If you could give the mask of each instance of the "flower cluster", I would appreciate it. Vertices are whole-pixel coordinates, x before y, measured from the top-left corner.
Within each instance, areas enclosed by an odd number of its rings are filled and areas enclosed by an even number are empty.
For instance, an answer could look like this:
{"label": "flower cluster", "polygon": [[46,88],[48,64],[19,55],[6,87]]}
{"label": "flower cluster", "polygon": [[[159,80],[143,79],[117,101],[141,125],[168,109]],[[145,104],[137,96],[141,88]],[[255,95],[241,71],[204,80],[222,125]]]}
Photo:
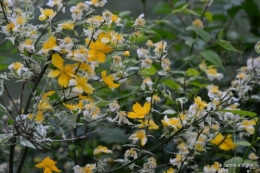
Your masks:
{"label": "flower cluster", "polygon": [[[56,0],[49,0],[46,4],[48,8],[35,8],[40,15],[34,16],[34,4],[29,0],[19,8],[15,8],[22,3],[9,0],[0,0],[0,14],[1,32],[5,35],[5,39],[10,40],[17,49],[20,60],[13,61],[8,67],[9,71],[0,74],[0,106],[5,115],[0,143],[7,143],[11,146],[9,151],[14,152],[15,145],[20,144],[26,147],[24,160],[29,147],[34,149],[43,150],[53,143],[73,141],[69,148],[59,144],[62,151],[65,150],[68,157],[74,155],[74,164],[68,164],[65,169],[69,172],[80,173],[105,172],[109,163],[114,161],[126,166],[133,172],[138,168],[138,172],[156,172],[157,164],[156,157],[146,157],[143,166],[137,166],[135,161],[142,158],[146,155],[154,155],[154,150],[169,143],[174,144],[167,162],[171,166],[165,173],[179,172],[191,162],[197,164],[194,160],[208,154],[210,150],[217,151],[233,152],[241,145],[251,148],[256,141],[249,145],[244,136],[249,137],[256,136],[256,131],[260,121],[253,112],[242,110],[241,103],[249,98],[247,94],[252,91],[254,86],[259,85],[260,65],[260,57],[248,59],[247,66],[239,69],[230,87],[223,89],[215,84],[215,79],[220,80],[225,76],[218,72],[217,66],[204,61],[200,62],[198,69],[192,69],[196,75],[190,75],[186,72],[172,70],[174,63],[169,55],[171,45],[164,40],[150,39],[144,30],[151,22],[147,22],[143,13],[130,22],[121,14],[115,14],[106,9],[98,16],[96,9],[105,5],[108,0],[89,0],[76,3],[66,10],[68,1]],[[103,129],[109,129],[117,126],[111,135],[117,139],[116,133],[126,127],[126,139],[121,141],[123,147],[128,147],[122,155],[116,152],[122,150],[121,145],[115,144],[108,147],[98,144],[93,136]],[[192,90],[187,91],[188,82],[198,80],[192,84],[197,85],[203,77],[195,78],[201,72],[206,74],[209,84],[203,84],[204,93],[196,93]],[[56,166],[56,161],[47,157],[34,167],[45,169],[43,173],[62,172]],[[2,82],[14,79],[21,84],[18,99],[12,99],[7,87]],[[219,163],[215,161],[213,165],[203,162],[199,169],[208,172],[227,173],[227,169],[218,167]],[[180,79],[181,86],[177,86],[176,92],[165,88],[175,84],[173,76],[181,74],[186,77]],[[197,19],[192,23],[199,35],[205,32],[202,20]],[[259,157],[248,149],[247,156],[252,163],[256,163]],[[88,163],[83,163],[82,159],[84,154],[93,156],[92,164]],[[57,16],[69,13],[69,19],[60,21]],[[10,100],[10,107],[2,97],[4,91]],[[131,29],[127,32],[123,31],[127,21]],[[108,137],[102,133],[97,135],[99,140]],[[160,142],[161,139],[165,139],[152,149],[153,141]],[[36,25],[29,22],[35,18],[40,24]],[[145,39],[144,46],[140,46],[139,38]],[[207,0],[207,7],[213,2]],[[10,153],[10,161],[15,156]],[[196,13],[187,9],[187,13]],[[84,142],[89,139],[95,142]],[[253,94],[252,98],[260,98]],[[243,141],[237,142],[238,137]],[[177,98],[178,94],[184,96]],[[191,98],[186,98],[191,93]],[[23,159],[20,164],[23,165]]]}

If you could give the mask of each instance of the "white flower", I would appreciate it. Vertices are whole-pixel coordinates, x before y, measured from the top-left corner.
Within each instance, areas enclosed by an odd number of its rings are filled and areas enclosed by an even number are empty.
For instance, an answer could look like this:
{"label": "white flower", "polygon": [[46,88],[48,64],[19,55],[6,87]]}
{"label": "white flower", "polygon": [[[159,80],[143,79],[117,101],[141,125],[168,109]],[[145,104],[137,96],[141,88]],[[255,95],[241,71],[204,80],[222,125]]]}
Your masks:
{"label": "white flower", "polygon": [[149,52],[147,49],[146,49],[141,48],[137,49],[137,52],[138,58],[146,58],[148,56]]}
{"label": "white flower", "polygon": [[135,22],[133,26],[137,26],[141,27],[145,25],[145,19],[143,18],[144,16],[144,14],[143,14],[139,15],[139,16],[135,21]]}
{"label": "white flower", "polygon": [[16,62],[11,64],[8,66],[8,70],[9,68],[12,72],[14,76],[19,77],[20,77],[28,71],[28,68],[24,67],[24,66],[23,64],[19,62]]}
{"label": "white flower", "polygon": [[142,84],[141,87],[142,90],[146,90],[146,86],[148,86],[149,91],[150,90],[154,89],[152,88],[153,84],[152,79],[151,81],[150,77],[146,77],[148,78],[144,79]]}
{"label": "white flower", "polygon": [[154,51],[157,56],[161,56],[162,54],[168,52],[166,51],[167,43],[168,42],[163,41],[159,41],[161,42],[158,42],[154,44],[155,48]]}
{"label": "white flower", "polygon": [[83,15],[84,10],[85,11],[88,11],[89,10],[89,6],[86,4],[81,2],[79,3],[75,6],[72,6],[70,9],[71,14],[72,12],[72,17],[74,21],[77,20],[81,20]]}
{"label": "white flower", "polygon": [[103,7],[107,2],[107,0],[91,0],[89,1],[85,1],[86,4],[90,5],[94,5],[96,7]]}
{"label": "white flower", "polygon": [[45,5],[52,7],[55,5],[58,6],[58,10],[57,11],[61,10],[62,7],[62,12],[65,13],[65,7],[63,7],[62,0],[49,0],[49,2]]}
{"label": "white flower", "polygon": [[113,112],[118,110],[119,108],[120,110],[120,106],[117,102],[116,100],[115,102],[107,104],[109,105],[109,109]]}
{"label": "white flower", "polygon": [[187,162],[185,162],[183,163],[182,161],[184,157],[183,155],[179,154],[177,154],[175,159],[170,159],[170,162],[173,166],[177,166],[179,170],[179,168],[180,168],[182,164],[187,164]]}
{"label": "white flower", "polygon": [[144,146],[146,143],[148,139],[147,138],[145,130],[137,130],[136,132],[129,137],[129,139],[133,141],[133,143],[136,143],[139,139],[141,142],[141,146]]}
{"label": "white flower", "polygon": [[65,50],[67,53],[67,51],[71,51],[71,49],[72,49],[74,44],[72,39],[70,37],[66,37],[63,39],[59,39],[59,46],[60,48]]}
{"label": "white flower", "polygon": [[109,116],[108,121],[113,122],[114,122],[118,121],[118,125],[121,125],[123,123],[130,125],[132,125],[132,124],[127,118],[127,113],[124,111],[119,111],[114,119],[111,119]]}
{"label": "white flower", "polygon": [[161,61],[161,67],[162,67],[164,71],[169,71],[170,69],[170,65],[171,63],[168,58],[163,57]]}
{"label": "white flower", "polygon": [[204,166],[203,173],[216,173],[217,170],[213,167],[208,165],[209,166]]}
{"label": "white flower", "polygon": [[74,173],[86,173],[88,170],[88,172],[92,172],[92,169],[93,171],[96,167],[96,164],[87,164],[83,167],[79,167],[81,166],[77,165],[73,167]]}
{"label": "white flower", "polygon": [[85,105],[85,110],[83,112],[84,117],[92,119],[97,119],[101,117],[100,115],[100,111],[99,107],[96,106],[92,103]]}
{"label": "white flower", "polygon": [[130,148],[132,149],[127,150],[124,155],[125,160],[126,159],[130,159],[131,158],[136,159],[138,156],[136,150],[134,148]]}
{"label": "white flower", "polygon": [[104,153],[108,154],[113,153],[111,149],[110,151],[107,147],[103,146],[98,146],[94,151],[94,155],[96,155],[100,153]]}
{"label": "white flower", "polygon": [[222,73],[218,73],[216,68],[210,68],[206,70],[205,71],[205,72],[209,80],[212,81],[215,79],[219,80],[223,78],[224,77]]}
{"label": "white flower", "polygon": [[20,43],[18,49],[19,47],[19,51],[23,53],[24,49],[25,50],[29,52],[34,52],[35,51],[34,42],[32,39],[26,39],[26,40]]}
{"label": "white flower", "polygon": [[141,68],[142,67],[143,68],[147,68],[148,70],[151,66],[153,62],[150,58],[147,57],[146,59],[142,60]]}

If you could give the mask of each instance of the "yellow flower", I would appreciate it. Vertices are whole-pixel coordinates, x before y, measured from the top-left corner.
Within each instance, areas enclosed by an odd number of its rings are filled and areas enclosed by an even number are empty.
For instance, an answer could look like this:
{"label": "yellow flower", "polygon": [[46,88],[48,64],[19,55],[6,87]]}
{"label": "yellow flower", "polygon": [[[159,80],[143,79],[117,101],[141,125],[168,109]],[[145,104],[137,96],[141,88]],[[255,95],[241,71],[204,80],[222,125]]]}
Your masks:
{"label": "yellow flower", "polygon": [[166,172],[164,171],[163,173],[175,173],[177,171],[175,169],[171,168],[169,168]]}
{"label": "yellow flower", "polygon": [[226,139],[220,132],[214,139],[209,142],[213,144],[220,146],[218,147],[223,150],[227,150],[234,149],[235,147],[235,145],[232,140],[232,135],[228,135],[227,134]]}
{"label": "yellow flower", "polygon": [[137,102],[135,102],[137,103],[132,106],[133,112],[128,112],[128,117],[131,118],[144,118],[146,114],[147,115],[149,112],[151,107],[150,103],[146,102],[143,107]]}
{"label": "yellow flower", "polygon": [[110,150],[108,150],[108,148],[104,146],[98,146],[94,151],[94,155],[96,155],[100,153],[105,153],[108,154],[113,152]]}
{"label": "yellow flower", "polygon": [[42,48],[39,52],[40,53],[46,53],[50,50],[54,50],[59,51],[60,49],[59,45],[58,47],[56,43],[56,38],[52,36],[50,36],[48,40],[43,43]]}
{"label": "yellow flower", "polygon": [[122,54],[126,57],[129,57],[130,56],[130,52],[128,51],[126,51]]}
{"label": "yellow flower", "polygon": [[72,91],[76,93],[81,94],[83,93],[83,91],[88,94],[92,94],[94,90],[94,89],[91,85],[87,83],[88,81],[89,80],[85,77],[78,75],[73,79],[70,79],[69,84],[69,86],[73,86],[72,89]]}
{"label": "yellow flower", "polygon": [[202,101],[201,97],[197,96],[199,97],[194,97],[194,100],[197,105],[198,105],[199,109],[199,110],[203,110],[204,108],[208,106],[208,104],[204,101]]}
{"label": "yellow flower", "polygon": [[101,74],[102,78],[104,82],[109,88],[113,90],[114,89],[119,87],[120,85],[121,84],[117,84],[113,82],[114,78],[112,75],[110,75],[106,76],[106,71],[102,71]]}
{"label": "yellow flower", "polygon": [[83,105],[82,100],[81,101],[80,99],[78,104],[73,104],[63,103],[63,104],[66,108],[70,110],[74,110],[79,109],[79,110],[83,109]]}
{"label": "yellow flower", "polygon": [[248,133],[253,134],[255,130],[254,125],[256,125],[256,123],[258,120],[258,118],[255,118],[251,120],[244,119],[246,120],[244,120],[240,123],[238,123],[238,130],[246,130]]}
{"label": "yellow flower", "polygon": [[47,18],[48,16],[51,20],[56,14],[56,12],[55,12],[51,9],[47,9],[49,8],[45,9],[40,8],[41,15],[39,17],[40,22],[41,21],[45,21]]}
{"label": "yellow flower", "polygon": [[159,129],[159,126],[155,124],[155,122],[154,121],[150,119],[148,124],[148,120],[142,121],[144,120],[139,120],[140,123],[142,123],[138,125],[139,128],[143,128],[147,126],[148,126],[148,129],[155,129],[155,130]]}
{"label": "yellow flower", "polygon": [[105,52],[106,53],[110,53],[112,50],[112,48],[102,43],[101,40],[97,40],[96,42],[91,42],[89,46],[90,49],[88,53],[88,60],[91,61],[99,61],[97,62],[101,63],[105,62],[106,58]]}
{"label": "yellow flower", "polygon": [[50,71],[48,75],[49,78],[54,78],[58,76],[58,84],[62,87],[67,87],[69,83],[69,81],[72,77],[71,78],[71,74],[73,74],[73,67],[72,65],[68,65],[62,66],[64,65],[64,61],[60,55],[56,53],[55,52],[52,56],[52,64],[58,69]]}
{"label": "yellow flower", "polygon": [[55,165],[57,162],[54,161],[48,157],[46,157],[42,162],[36,165],[34,165],[38,168],[44,168],[44,173],[52,173],[52,171],[56,172],[60,172],[62,171],[58,169]]}
{"label": "yellow flower", "polygon": [[192,24],[197,27],[203,29],[203,24],[201,20],[200,19],[196,19],[195,22],[194,20]]}
{"label": "yellow flower", "polygon": [[48,92],[43,94],[43,95],[41,99],[41,100],[37,106],[37,110],[35,114],[31,113],[26,117],[30,119],[32,119],[33,118],[35,122],[40,123],[44,120],[44,115],[42,114],[46,111],[49,111],[53,109],[53,108],[49,102],[48,102],[47,98],[55,93],[55,91],[50,91]]}
{"label": "yellow flower", "polygon": [[62,29],[69,30],[73,30],[75,25],[74,23],[75,22],[70,21],[66,22],[59,24],[58,25],[57,31],[61,31]]}

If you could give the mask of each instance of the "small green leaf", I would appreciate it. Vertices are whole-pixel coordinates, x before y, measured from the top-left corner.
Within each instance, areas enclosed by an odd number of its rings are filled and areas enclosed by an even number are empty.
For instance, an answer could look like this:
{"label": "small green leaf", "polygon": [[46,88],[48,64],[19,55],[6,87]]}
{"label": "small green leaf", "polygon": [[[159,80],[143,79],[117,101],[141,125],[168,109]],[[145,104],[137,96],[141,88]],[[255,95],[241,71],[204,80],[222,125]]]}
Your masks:
{"label": "small green leaf", "polygon": [[236,141],[235,144],[237,145],[244,146],[248,146],[248,148],[251,144],[249,142],[245,141]]}
{"label": "small green leaf", "polygon": [[214,21],[213,20],[213,14],[207,11],[206,13],[205,11],[205,16],[208,20],[210,22]]}
{"label": "small green leaf", "polygon": [[167,79],[163,81],[163,85],[164,84],[174,90],[178,91],[181,86],[172,79]]}
{"label": "small green leaf", "polygon": [[230,43],[231,42],[226,41],[221,39],[222,40],[220,40],[216,43],[227,50],[235,52],[242,53],[242,52],[233,47]]}
{"label": "small green leaf", "polygon": [[199,28],[195,26],[190,26],[185,29],[187,30],[191,30],[195,32],[196,32],[196,34],[200,36],[205,42],[208,42],[210,39],[210,37],[208,33],[202,29]]}
{"label": "small green leaf", "polygon": [[248,111],[242,110],[230,110],[224,109],[220,111],[223,112],[229,112],[234,114],[247,116],[254,117],[257,115],[256,113]]}
{"label": "small green leaf", "polygon": [[153,65],[148,69],[145,68],[140,71],[140,74],[143,76],[151,76],[155,74],[156,74],[157,71],[155,67]]}
{"label": "small green leaf", "polygon": [[224,29],[222,29],[218,35],[218,40],[221,40],[223,36],[224,32]]}
{"label": "small green leaf", "polygon": [[132,11],[123,11],[119,13],[118,16],[122,17],[127,16],[129,16],[131,12]]}
{"label": "small green leaf", "polygon": [[0,134],[0,144],[1,144],[9,140],[13,135],[11,134]]}
{"label": "small green leaf", "polygon": [[185,4],[182,8],[174,10],[172,10],[172,14],[176,13],[181,12],[194,15],[197,16],[201,17],[199,16],[202,16],[196,12],[192,10],[187,8],[190,4]]}
{"label": "small green leaf", "polygon": [[21,145],[26,146],[30,148],[36,149],[34,145],[29,141],[28,140],[21,137],[20,136],[20,141]]}
{"label": "small green leaf", "polygon": [[186,72],[187,76],[195,76],[199,75],[199,73],[196,69],[192,68],[189,68]]}
{"label": "small green leaf", "polygon": [[200,55],[207,61],[213,64],[213,65],[217,65],[218,66],[224,70],[225,70],[220,57],[214,52],[210,50],[205,50],[201,52]]}
{"label": "small green leaf", "polygon": [[228,167],[228,172],[232,173],[236,171],[237,167],[237,165],[242,163],[243,161],[244,160],[240,157],[235,157],[233,158],[232,158],[224,162],[224,166],[227,167]]}
{"label": "small green leaf", "polygon": [[114,101],[109,101],[101,100],[103,101],[98,101],[96,104],[96,106],[101,107],[109,105],[108,104],[113,102]]}
{"label": "small green leaf", "polygon": [[1,104],[0,105],[0,111],[9,115],[10,115],[6,108],[6,107]]}

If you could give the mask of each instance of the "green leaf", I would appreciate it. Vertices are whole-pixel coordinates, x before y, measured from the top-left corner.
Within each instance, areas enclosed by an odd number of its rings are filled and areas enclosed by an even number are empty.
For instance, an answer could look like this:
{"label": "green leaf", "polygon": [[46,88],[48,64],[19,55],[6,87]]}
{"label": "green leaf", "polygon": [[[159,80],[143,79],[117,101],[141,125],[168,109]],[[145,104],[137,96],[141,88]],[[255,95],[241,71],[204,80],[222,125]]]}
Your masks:
{"label": "green leaf", "polygon": [[218,66],[224,70],[225,70],[220,57],[214,52],[210,50],[205,50],[201,52],[200,55],[207,61],[213,64],[214,65]]}
{"label": "green leaf", "polygon": [[199,28],[195,26],[190,26],[185,29],[187,30],[191,30],[195,32],[196,32],[196,34],[200,36],[205,42],[208,42],[210,39],[210,37],[208,33],[202,29]]}
{"label": "green leaf", "polygon": [[119,13],[118,16],[122,17],[127,16],[129,16],[131,12],[132,11],[123,11]]}
{"label": "green leaf", "polygon": [[257,115],[256,113],[248,111],[242,110],[230,110],[224,109],[220,111],[223,112],[229,112],[234,114],[247,116],[254,117]]}
{"label": "green leaf", "polygon": [[201,15],[192,10],[187,8],[190,4],[185,4],[182,8],[174,10],[172,10],[172,14],[180,12],[185,12],[183,13],[191,14],[197,16],[199,16],[200,18]]}
{"label": "green leaf", "polygon": [[13,135],[11,134],[0,134],[0,144],[1,144],[9,140]]}
{"label": "green leaf", "polygon": [[222,29],[218,35],[218,40],[221,40],[223,36],[224,32],[224,29]]}
{"label": "green leaf", "polygon": [[232,173],[236,171],[237,167],[237,165],[242,163],[243,161],[244,160],[240,157],[235,157],[233,158],[232,158],[224,162],[224,167],[227,167],[228,168],[228,172]]}
{"label": "green leaf", "polygon": [[199,75],[199,73],[196,69],[192,68],[189,68],[186,72],[187,76],[195,76]]}
{"label": "green leaf", "polygon": [[101,100],[103,101],[98,101],[96,104],[96,106],[101,107],[109,105],[108,104],[113,102],[114,101],[109,101]]}
{"label": "green leaf", "polygon": [[163,85],[164,84],[172,89],[176,91],[178,91],[181,86],[172,79],[167,79],[163,81]]}
{"label": "green leaf", "polygon": [[237,145],[244,146],[248,146],[248,148],[251,144],[249,142],[245,141],[236,141],[235,144]]}
{"label": "green leaf", "polygon": [[208,20],[210,22],[214,21],[213,20],[213,14],[207,11],[206,13],[205,11],[205,16]]}
{"label": "green leaf", "polygon": [[230,43],[231,42],[226,41],[221,39],[222,40],[220,40],[216,43],[227,50],[235,52],[242,53],[242,52],[233,47]]}
{"label": "green leaf", "polygon": [[156,74],[157,71],[155,67],[153,65],[149,68],[151,69],[147,69],[145,68],[140,71],[140,74],[143,76],[151,76],[155,74]]}
{"label": "green leaf", "polygon": [[9,115],[10,115],[6,108],[6,107],[1,104],[0,105],[0,111]]}
{"label": "green leaf", "polygon": [[36,149],[34,145],[29,141],[28,140],[21,137],[20,136],[20,141],[21,145],[27,146],[27,147],[31,148]]}

